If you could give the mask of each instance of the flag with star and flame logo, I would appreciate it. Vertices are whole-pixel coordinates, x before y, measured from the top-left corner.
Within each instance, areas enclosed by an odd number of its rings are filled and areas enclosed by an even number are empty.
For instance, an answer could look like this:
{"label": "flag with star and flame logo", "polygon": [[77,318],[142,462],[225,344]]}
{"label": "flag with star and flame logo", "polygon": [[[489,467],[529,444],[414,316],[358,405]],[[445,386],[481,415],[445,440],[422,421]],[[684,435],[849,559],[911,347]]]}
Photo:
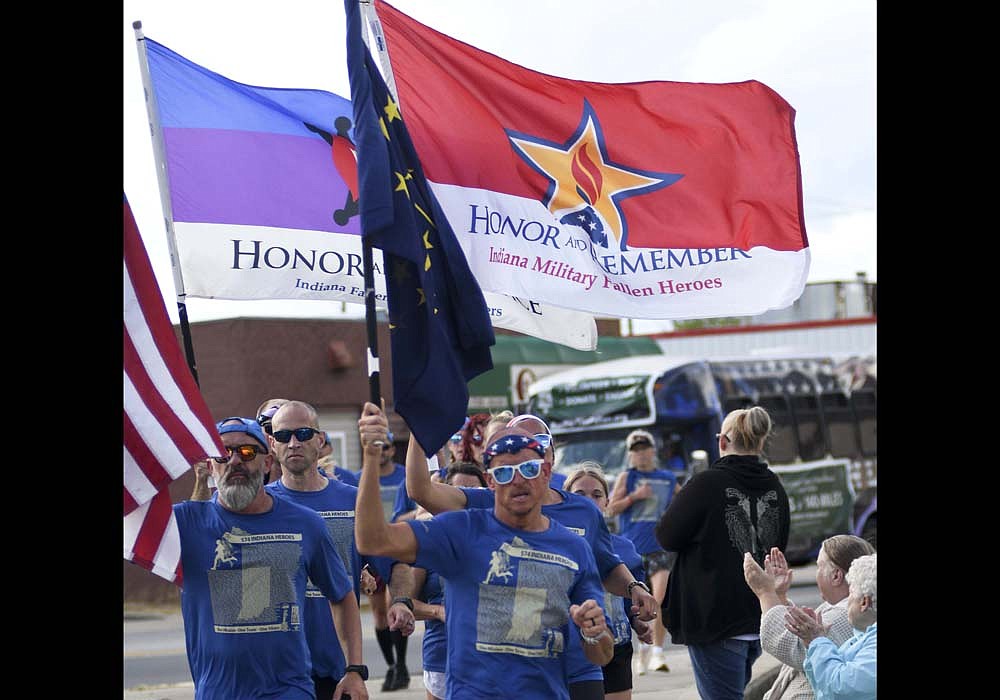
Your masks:
{"label": "flag with star and flame logo", "polygon": [[396,409],[429,456],[435,453],[465,421],[468,398],[467,381],[493,367],[490,348],[495,342],[487,305],[446,217],[428,186],[396,104],[363,41],[360,11],[357,0],[345,0],[347,23],[347,51],[357,150],[361,233],[384,253],[391,347],[393,394]]}
{"label": "flag with star and flame logo", "polygon": [[538,298],[552,304],[609,316],[660,319],[750,315],[791,305],[802,293],[808,274],[810,256],[803,218],[800,166],[794,128],[794,109],[768,86],[756,81],[721,84],[654,81],[616,84],[565,79],[532,71],[425,27],[381,0],[375,3],[402,111],[425,172],[483,290]]}

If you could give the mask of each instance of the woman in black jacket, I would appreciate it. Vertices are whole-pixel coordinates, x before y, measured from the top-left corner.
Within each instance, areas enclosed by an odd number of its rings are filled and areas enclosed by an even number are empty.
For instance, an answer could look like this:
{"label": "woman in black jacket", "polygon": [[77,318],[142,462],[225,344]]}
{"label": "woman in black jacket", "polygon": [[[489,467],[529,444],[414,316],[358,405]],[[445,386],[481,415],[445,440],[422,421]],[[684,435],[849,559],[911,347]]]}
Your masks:
{"label": "woman in black jacket", "polygon": [[742,700],[754,662],[762,654],[759,639],[760,607],[756,596],[745,583],[743,573],[743,553],[750,552],[759,565],[773,546],[785,550],[789,535],[790,513],[788,497],[777,475],[771,471],[763,457],[764,446],[773,426],[769,416],[763,408],[757,406],[728,413],[718,436],[720,459],[709,468],[691,478],[675,496],[657,525],[656,536],[663,549],[678,553],[662,606],[663,620],[673,643],[687,644],[700,696],[712,700]]}

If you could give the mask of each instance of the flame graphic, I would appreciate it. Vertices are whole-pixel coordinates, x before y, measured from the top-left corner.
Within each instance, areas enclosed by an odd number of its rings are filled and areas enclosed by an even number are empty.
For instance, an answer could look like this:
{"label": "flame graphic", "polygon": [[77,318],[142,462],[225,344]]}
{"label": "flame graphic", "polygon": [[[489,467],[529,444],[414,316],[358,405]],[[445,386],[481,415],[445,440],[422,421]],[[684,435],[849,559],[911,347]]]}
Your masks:
{"label": "flame graphic", "polygon": [[587,204],[592,206],[600,199],[603,182],[603,176],[595,160],[588,152],[593,145],[586,142],[574,153],[571,167],[571,171],[577,184],[576,190]]}

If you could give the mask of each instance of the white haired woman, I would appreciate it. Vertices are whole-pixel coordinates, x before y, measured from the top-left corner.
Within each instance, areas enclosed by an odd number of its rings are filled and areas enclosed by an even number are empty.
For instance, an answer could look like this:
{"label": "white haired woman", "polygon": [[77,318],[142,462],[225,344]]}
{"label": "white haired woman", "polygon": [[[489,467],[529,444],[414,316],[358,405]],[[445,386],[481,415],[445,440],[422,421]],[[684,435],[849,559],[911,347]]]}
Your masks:
{"label": "white haired woman", "polygon": [[815,692],[817,700],[874,700],[877,696],[877,553],[855,558],[845,577],[850,590],[847,609],[849,619],[855,630],[854,635],[838,647],[828,636],[829,628],[810,608],[789,608],[785,615],[786,628],[798,636],[807,647],[804,668],[807,677]]}
{"label": "white haired woman", "polygon": [[[782,552],[775,547],[765,558],[765,568],[761,568],[748,553],[744,558],[744,575],[748,585],[758,597],[762,613],[760,635],[763,650],[782,662],[773,683],[764,695],[762,700],[813,700],[816,696],[803,670],[806,648],[800,639],[786,629],[784,619],[787,609],[795,605],[787,596],[793,575]],[[839,534],[828,538],[822,542],[818,556],[815,576],[816,584],[823,601],[816,609],[816,613],[829,628],[826,636],[839,646],[851,637],[854,630],[847,613],[849,593],[846,574],[854,560],[875,552],[871,544],[859,537],[847,534]]]}

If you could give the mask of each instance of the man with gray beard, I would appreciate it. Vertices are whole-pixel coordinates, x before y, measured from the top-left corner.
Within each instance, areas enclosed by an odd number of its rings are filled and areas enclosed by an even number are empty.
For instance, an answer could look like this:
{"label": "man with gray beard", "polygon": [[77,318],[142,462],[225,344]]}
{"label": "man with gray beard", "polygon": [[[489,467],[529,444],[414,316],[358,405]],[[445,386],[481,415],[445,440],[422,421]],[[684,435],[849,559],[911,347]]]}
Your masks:
{"label": "man with gray beard", "polygon": [[[256,420],[233,416],[216,424],[227,454],[208,460],[218,489],[215,500],[181,502],[172,507],[179,534],[183,574],[181,602],[189,664],[198,700],[275,697],[308,700],[315,698],[310,657],[303,621],[308,579],[334,607],[358,610],[353,586],[320,515],[263,489],[264,475],[273,464],[265,434]],[[355,700],[367,699],[364,683],[356,674],[347,674],[335,697],[348,693]]]}

